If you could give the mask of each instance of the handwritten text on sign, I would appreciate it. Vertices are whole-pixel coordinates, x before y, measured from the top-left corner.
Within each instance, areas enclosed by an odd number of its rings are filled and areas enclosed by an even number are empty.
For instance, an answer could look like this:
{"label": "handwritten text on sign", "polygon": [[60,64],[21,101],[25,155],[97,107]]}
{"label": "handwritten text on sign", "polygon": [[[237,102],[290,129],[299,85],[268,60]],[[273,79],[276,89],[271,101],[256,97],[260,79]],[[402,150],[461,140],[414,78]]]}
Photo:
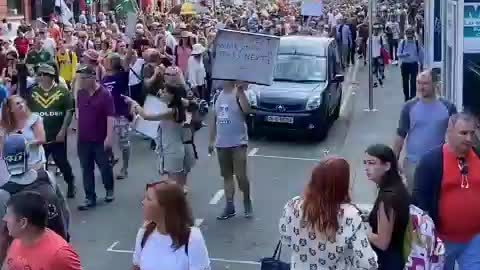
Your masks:
{"label": "handwritten text on sign", "polygon": [[239,80],[254,83],[270,85],[273,79],[273,70],[276,62],[279,40],[277,37],[226,30],[220,30],[215,42],[215,57],[213,67],[212,77],[216,79],[231,80]]}

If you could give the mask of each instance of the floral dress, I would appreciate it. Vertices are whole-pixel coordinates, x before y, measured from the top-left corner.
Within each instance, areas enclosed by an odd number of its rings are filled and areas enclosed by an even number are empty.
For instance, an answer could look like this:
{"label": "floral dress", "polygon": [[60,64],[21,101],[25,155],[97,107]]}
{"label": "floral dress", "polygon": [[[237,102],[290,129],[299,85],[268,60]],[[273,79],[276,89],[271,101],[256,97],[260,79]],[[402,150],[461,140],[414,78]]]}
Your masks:
{"label": "floral dress", "polygon": [[311,229],[302,218],[303,214],[303,199],[300,197],[295,197],[286,204],[279,225],[282,243],[292,248],[291,267],[292,270],[332,270],[336,269],[340,270],[351,269],[377,269],[377,257],[370,245],[367,235],[367,225],[363,222],[358,210],[352,204],[342,204],[338,215],[339,227],[337,231],[335,239],[330,239],[324,234]]}

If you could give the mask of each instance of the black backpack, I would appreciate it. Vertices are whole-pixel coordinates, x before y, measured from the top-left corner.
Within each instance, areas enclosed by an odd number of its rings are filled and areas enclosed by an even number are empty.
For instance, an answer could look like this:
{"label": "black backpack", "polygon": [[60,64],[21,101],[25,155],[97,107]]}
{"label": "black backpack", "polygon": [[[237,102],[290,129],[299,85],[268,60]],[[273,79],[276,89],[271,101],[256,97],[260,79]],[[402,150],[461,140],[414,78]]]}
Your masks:
{"label": "black backpack", "polygon": [[32,183],[28,185],[23,185],[13,182],[8,182],[1,186],[0,188],[8,192],[11,196],[17,193],[25,191],[32,191],[40,194],[48,201],[48,222],[47,227],[55,232],[69,242],[69,235],[68,230],[70,217],[67,204],[65,199],[58,187],[54,187],[46,170],[41,170],[37,171],[38,175],[36,180]]}

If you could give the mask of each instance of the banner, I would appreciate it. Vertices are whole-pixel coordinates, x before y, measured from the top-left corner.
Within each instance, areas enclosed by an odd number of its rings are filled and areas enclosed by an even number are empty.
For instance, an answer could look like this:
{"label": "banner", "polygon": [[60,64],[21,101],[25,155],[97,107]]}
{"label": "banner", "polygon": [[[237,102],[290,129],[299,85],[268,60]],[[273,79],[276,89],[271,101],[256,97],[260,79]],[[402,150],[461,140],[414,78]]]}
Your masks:
{"label": "banner", "polygon": [[323,4],[322,0],[303,0],[302,5],[301,11],[301,15],[306,16],[319,16],[323,15]]}

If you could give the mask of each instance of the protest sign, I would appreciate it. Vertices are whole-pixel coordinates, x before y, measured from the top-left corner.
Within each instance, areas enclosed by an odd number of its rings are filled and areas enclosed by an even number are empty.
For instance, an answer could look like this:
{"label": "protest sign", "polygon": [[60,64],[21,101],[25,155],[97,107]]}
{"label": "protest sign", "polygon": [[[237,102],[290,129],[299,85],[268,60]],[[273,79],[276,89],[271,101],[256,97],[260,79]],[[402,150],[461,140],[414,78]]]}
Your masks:
{"label": "protest sign", "polygon": [[306,16],[322,16],[323,14],[323,5],[322,0],[303,0],[302,5],[301,11],[301,15]]}
{"label": "protest sign", "polygon": [[273,74],[276,61],[280,38],[273,36],[255,34],[230,30],[226,30],[220,29],[216,37],[214,46],[214,56],[212,74],[212,79],[227,80],[235,80],[264,85],[271,85],[273,82]]}
{"label": "protest sign", "polygon": [[127,37],[132,38],[136,37],[135,36],[136,27],[137,19],[137,15],[134,13],[128,13],[126,23],[125,33]]}
{"label": "protest sign", "polygon": [[[157,137],[157,132],[159,125],[160,121],[149,121],[142,119],[140,116],[135,122],[135,130],[144,135],[149,137],[153,139]],[[157,97],[149,95],[145,100],[144,109],[145,113],[150,114],[158,114],[166,111],[168,106]]]}

